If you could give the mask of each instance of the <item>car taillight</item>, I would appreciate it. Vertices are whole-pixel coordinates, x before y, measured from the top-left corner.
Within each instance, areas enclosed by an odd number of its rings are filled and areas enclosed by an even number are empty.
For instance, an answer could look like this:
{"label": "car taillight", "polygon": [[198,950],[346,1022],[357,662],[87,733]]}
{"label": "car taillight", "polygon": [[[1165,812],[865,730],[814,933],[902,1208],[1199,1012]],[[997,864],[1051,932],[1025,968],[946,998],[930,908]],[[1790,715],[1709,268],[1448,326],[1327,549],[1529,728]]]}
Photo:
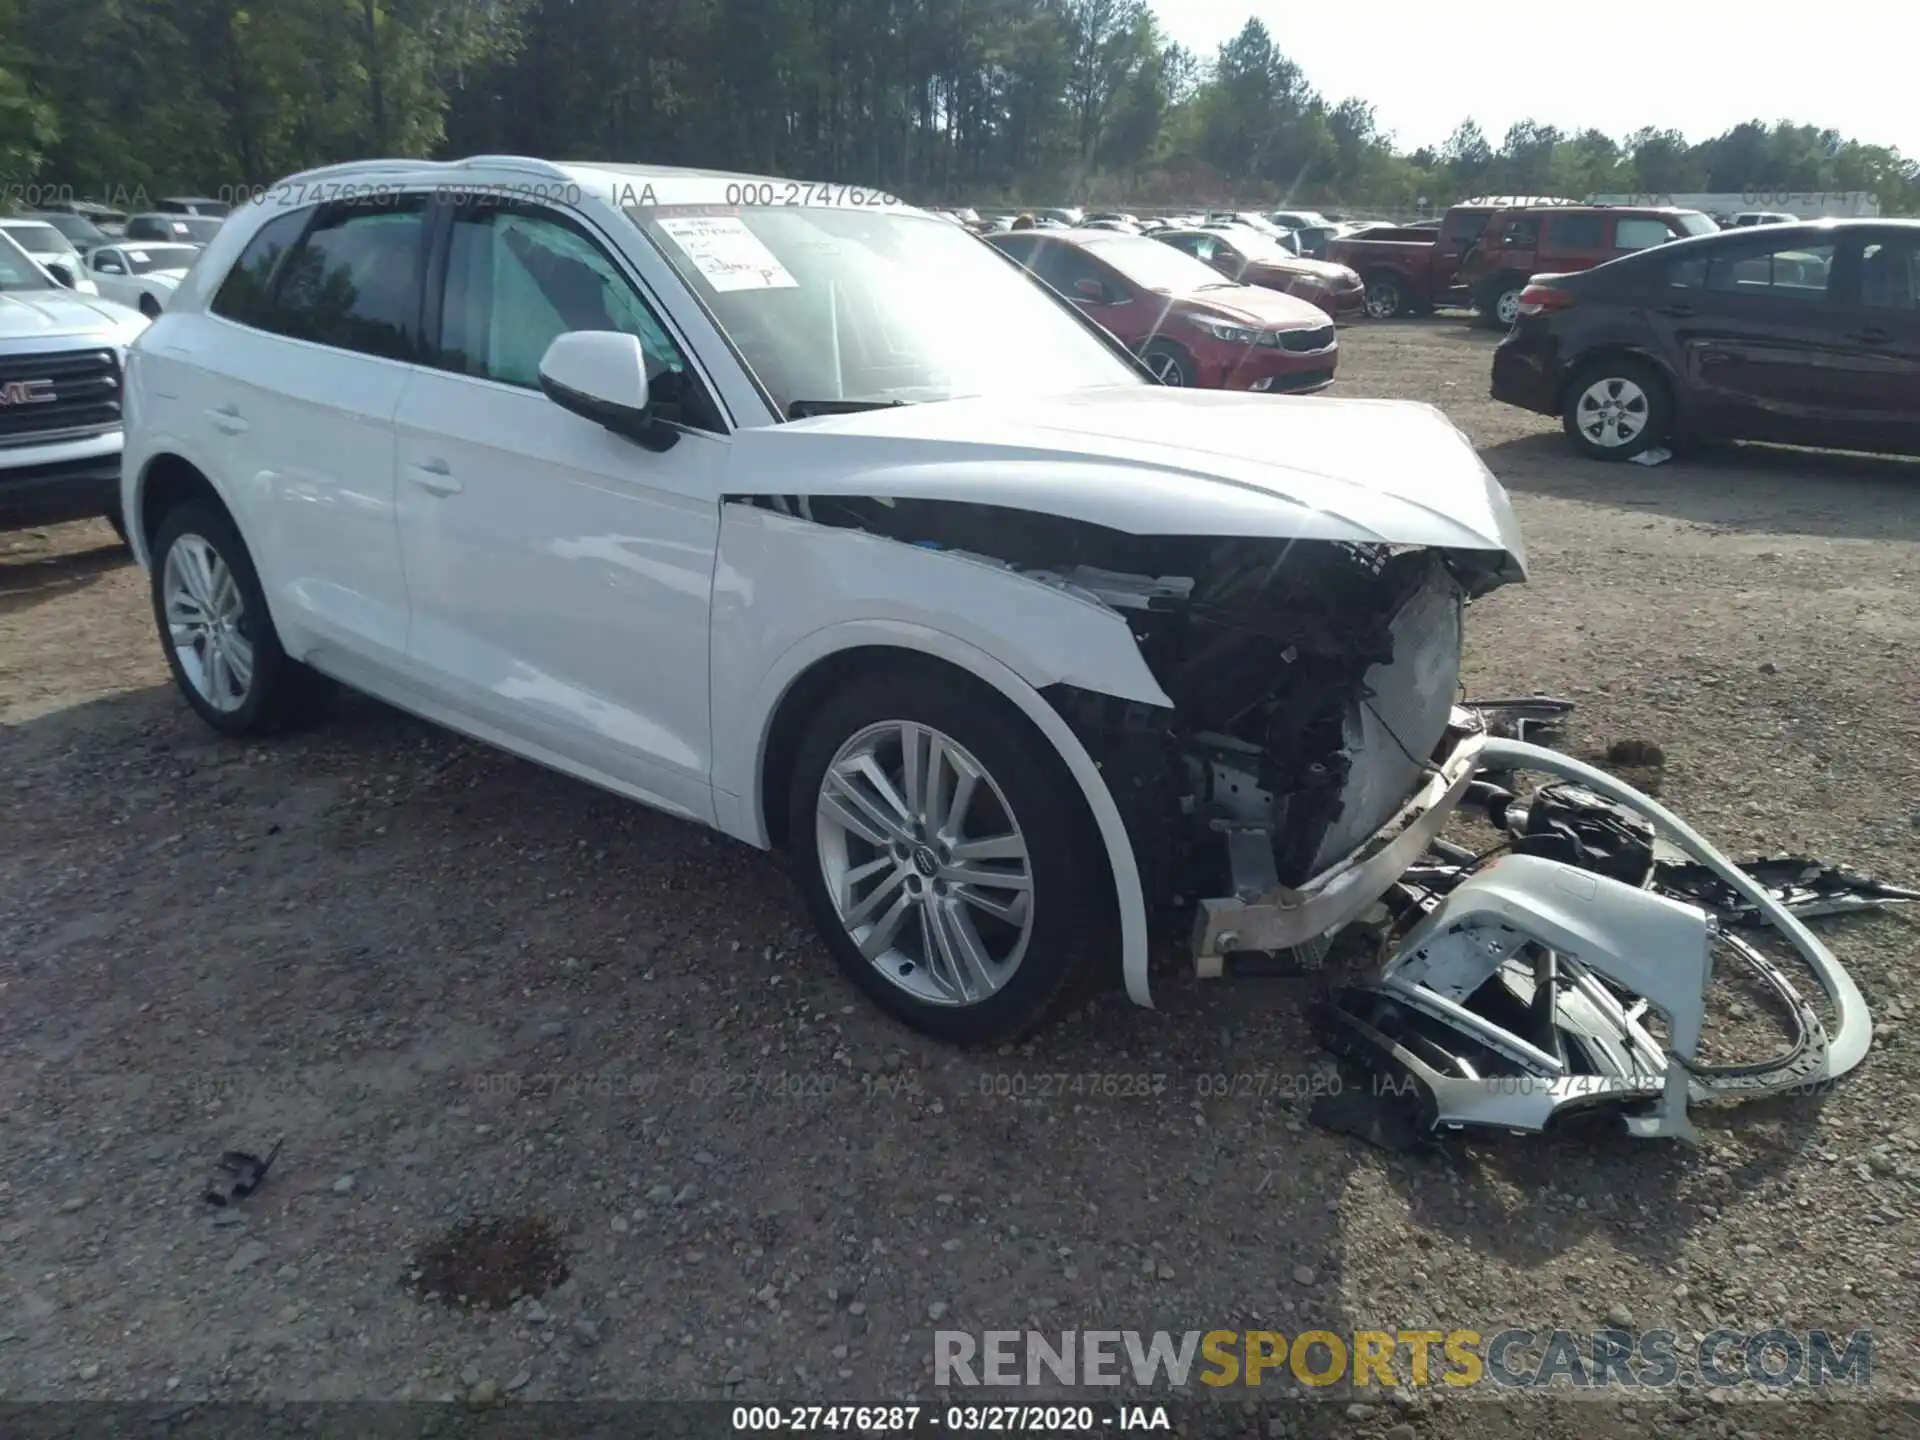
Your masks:
{"label": "car taillight", "polygon": [[1576,298],[1571,292],[1544,285],[1528,285],[1522,292],[1518,304],[1519,312],[1524,315],[1563,310],[1575,304]]}

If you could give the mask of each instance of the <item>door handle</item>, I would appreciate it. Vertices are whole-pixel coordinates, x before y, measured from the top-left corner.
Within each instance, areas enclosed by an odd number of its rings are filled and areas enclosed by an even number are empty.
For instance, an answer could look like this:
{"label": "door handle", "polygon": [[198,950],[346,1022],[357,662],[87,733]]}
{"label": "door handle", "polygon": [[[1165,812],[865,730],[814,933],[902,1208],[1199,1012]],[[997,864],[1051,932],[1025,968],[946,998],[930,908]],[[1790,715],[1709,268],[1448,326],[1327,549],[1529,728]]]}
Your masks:
{"label": "door handle", "polygon": [[206,409],[205,415],[214,428],[228,435],[243,435],[249,428],[248,423],[232,405]]}
{"label": "door handle", "polygon": [[408,464],[407,468],[410,478],[421,488],[431,493],[444,496],[459,493],[463,490],[462,484],[452,475],[446,461],[436,459],[430,461]]}

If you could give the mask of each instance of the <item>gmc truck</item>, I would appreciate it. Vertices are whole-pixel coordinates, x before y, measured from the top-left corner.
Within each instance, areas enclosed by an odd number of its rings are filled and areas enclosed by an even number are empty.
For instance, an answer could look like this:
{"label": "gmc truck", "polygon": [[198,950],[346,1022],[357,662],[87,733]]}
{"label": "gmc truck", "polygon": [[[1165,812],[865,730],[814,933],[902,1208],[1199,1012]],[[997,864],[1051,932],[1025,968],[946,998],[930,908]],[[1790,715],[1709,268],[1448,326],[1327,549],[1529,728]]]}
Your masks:
{"label": "gmc truck", "polygon": [[122,435],[121,378],[126,348],[149,322],[138,310],[67,289],[14,242],[0,232],[0,530],[102,516],[124,535],[119,513]]}
{"label": "gmc truck", "polygon": [[1369,228],[1363,234],[1333,239],[1327,246],[1326,259],[1359,272],[1366,285],[1366,312],[1371,318],[1384,319],[1447,305],[1470,306],[1474,301],[1460,277],[1461,261],[1478,242],[1491,216],[1503,210],[1524,206],[1550,206],[1576,203],[1559,197],[1481,197],[1456,204],[1447,211],[1437,231],[1428,227]]}

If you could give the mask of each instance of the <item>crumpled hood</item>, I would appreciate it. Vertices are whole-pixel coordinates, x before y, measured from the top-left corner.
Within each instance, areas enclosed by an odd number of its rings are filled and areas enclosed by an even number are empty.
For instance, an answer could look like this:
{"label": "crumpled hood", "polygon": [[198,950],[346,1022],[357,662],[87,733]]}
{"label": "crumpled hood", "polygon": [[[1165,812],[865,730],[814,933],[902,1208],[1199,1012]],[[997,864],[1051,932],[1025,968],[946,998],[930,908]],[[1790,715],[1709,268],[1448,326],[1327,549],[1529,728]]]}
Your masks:
{"label": "crumpled hood", "polygon": [[1063,516],[1133,534],[1244,536],[1383,543],[1499,553],[1496,584],[1525,578],[1525,550],[1506,491],[1438,408],[1416,402],[1276,396],[1144,386],[1109,387],[1048,396],[961,399],[749,428],[735,433],[729,491],[735,494],[832,495],[955,500]]}
{"label": "crumpled hood", "polygon": [[86,296],[63,288],[37,291],[0,290],[0,343],[12,340],[26,341],[83,335],[105,344],[126,344],[146,326],[147,318],[134,309],[94,296]]}

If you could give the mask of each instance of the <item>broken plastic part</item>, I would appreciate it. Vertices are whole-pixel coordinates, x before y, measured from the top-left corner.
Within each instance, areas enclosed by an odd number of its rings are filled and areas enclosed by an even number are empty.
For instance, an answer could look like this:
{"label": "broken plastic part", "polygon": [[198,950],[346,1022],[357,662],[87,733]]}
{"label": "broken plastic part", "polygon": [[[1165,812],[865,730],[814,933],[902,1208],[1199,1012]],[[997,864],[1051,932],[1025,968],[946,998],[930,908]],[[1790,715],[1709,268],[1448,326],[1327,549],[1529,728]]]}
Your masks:
{"label": "broken plastic part", "polygon": [[[1637,1137],[1693,1140],[1688,1103],[1782,1093],[1827,1084],[1856,1068],[1871,1044],[1871,1016],[1851,977],[1787,904],[1658,803],[1604,772],[1551,750],[1514,740],[1487,739],[1477,757],[1489,771],[1538,771],[1573,783],[1546,787],[1508,817],[1517,838],[1566,835],[1528,822],[1534,812],[1568,817],[1590,802],[1604,831],[1631,834],[1616,809],[1732,896],[1787,939],[1821,987],[1836,1017],[1831,1033],[1781,969],[1695,904],[1635,880],[1625,851],[1598,854],[1582,841],[1575,859],[1626,871],[1626,879],[1539,854],[1513,854],[1454,881],[1446,894],[1426,897],[1426,915],[1366,981],[1339,989],[1314,1015],[1329,1048],[1418,1097],[1417,1111],[1430,1128],[1488,1127],[1537,1132],[1573,1111],[1615,1109]],[[1768,987],[1792,1018],[1796,1039],[1784,1052],[1763,1062],[1709,1067],[1698,1056],[1714,945],[1721,945]],[[1663,1044],[1642,1021],[1649,1008],[1668,1023]]]}

